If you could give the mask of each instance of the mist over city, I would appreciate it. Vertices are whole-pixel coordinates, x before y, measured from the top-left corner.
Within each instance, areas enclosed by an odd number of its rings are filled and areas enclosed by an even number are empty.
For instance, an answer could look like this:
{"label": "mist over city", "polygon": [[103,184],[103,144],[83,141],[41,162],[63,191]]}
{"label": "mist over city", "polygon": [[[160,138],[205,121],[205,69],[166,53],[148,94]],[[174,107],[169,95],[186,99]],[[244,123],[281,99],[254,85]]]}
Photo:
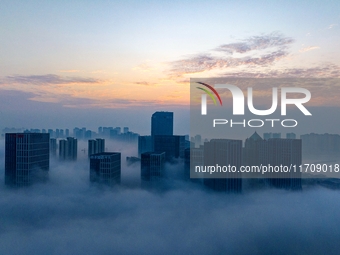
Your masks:
{"label": "mist over city", "polygon": [[[340,234],[338,229],[340,208],[339,190],[332,190],[316,186],[297,192],[279,189],[269,189],[239,194],[227,194],[206,190],[199,184],[181,180],[178,176],[166,179],[167,187],[161,190],[148,190],[140,187],[140,167],[122,165],[122,176],[121,185],[113,188],[102,185],[91,185],[89,181],[89,169],[87,157],[82,156],[76,163],[71,162],[63,163],[52,161],[48,182],[21,189],[14,190],[6,188],[1,177],[1,236],[0,249],[2,254],[69,254],[74,253],[95,254],[172,254],[176,253],[201,254],[314,254],[337,254],[338,250],[337,240]],[[4,144],[1,140],[1,176],[4,177]],[[178,172],[182,170],[179,165],[168,165],[166,171]],[[132,152],[126,149],[125,153]]]}
{"label": "mist over city", "polygon": [[340,221],[340,50],[340,1],[266,1],[262,0],[248,1],[187,1],[146,0],[116,1],[90,0],[48,1],[1,0],[0,5],[0,255],[81,254],[115,255],[158,254],[302,255],[339,255]]}

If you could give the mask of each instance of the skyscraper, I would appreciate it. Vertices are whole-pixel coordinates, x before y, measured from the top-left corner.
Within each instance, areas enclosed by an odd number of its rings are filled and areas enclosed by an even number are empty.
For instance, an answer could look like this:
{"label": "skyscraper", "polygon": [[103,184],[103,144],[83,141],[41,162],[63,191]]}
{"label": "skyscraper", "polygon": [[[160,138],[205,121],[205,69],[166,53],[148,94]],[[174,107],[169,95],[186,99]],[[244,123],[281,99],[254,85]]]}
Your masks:
{"label": "skyscraper", "polygon": [[43,181],[48,178],[49,162],[50,135],[47,133],[6,133],[5,150],[5,184],[17,186],[27,186],[37,181]]}
{"label": "skyscraper", "polygon": [[157,152],[165,152],[165,157],[167,161],[171,161],[175,158],[184,158],[185,140],[185,136],[171,135],[156,135],[154,138],[154,151]]}
{"label": "skyscraper", "polygon": [[153,137],[156,135],[173,135],[173,112],[156,112],[152,115],[151,122],[151,136]]}
{"label": "skyscraper", "polygon": [[93,140],[95,139],[88,140],[88,157],[90,157],[90,155],[100,153],[105,152],[105,139],[97,138],[98,139]]}
{"label": "skyscraper", "polygon": [[76,139],[72,137],[67,137],[66,141],[65,139],[63,139],[59,140],[59,158],[62,160],[77,160],[77,139]]}
{"label": "skyscraper", "polygon": [[165,152],[160,153],[152,152],[146,152],[141,154],[141,177],[142,181],[149,181],[156,180],[164,176]]}
{"label": "skyscraper", "polygon": [[90,156],[90,181],[95,182],[104,183],[112,186],[113,185],[120,183],[121,177],[121,153],[113,152],[101,152],[103,153],[94,154]]}
{"label": "skyscraper", "polygon": [[57,146],[57,139],[55,138],[50,138],[50,152],[51,156],[55,157],[56,156]]}
{"label": "skyscraper", "polygon": [[[261,141],[259,149],[259,161],[262,165],[281,166],[279,165],[290,167],[290,165],[300,166],[302,162],[302,144],[301,139],[288,139],[272,138],[272,139]],[[286,172],[272,173],[265,175],[270,185],[278,188],[293,189],[301,189],[301,175],[300,171],[292,172]]]}
{"label": "skyscraper", "polygon": [[294,133],[286,133],[286,138],[289,139],[296,139],[296,134]]}
{"label": "skyscraper", "polygon": [[[240,169],[242,158],[242,140],[220,139],[213,139],[208,142],[204,142],[204,166],[214,166],[218,164],[220,166],[226,166],[230,165],[235,167],[236,169]],[[229,192],[233,192],[237,193],[242,191],[242,184],[241,173],[237,172],[233,173],[221,173],[220,178],[206,178],[210,175],[204,177],[204,185],[211,189],[216,191]]]}
{"label": "skyscraper", "polygon": [[139,136],[138,139],[138,156],[140,157],[142,153],[146,152],[150,152],[153,151],[153,146],[152,137],[150,136]]}

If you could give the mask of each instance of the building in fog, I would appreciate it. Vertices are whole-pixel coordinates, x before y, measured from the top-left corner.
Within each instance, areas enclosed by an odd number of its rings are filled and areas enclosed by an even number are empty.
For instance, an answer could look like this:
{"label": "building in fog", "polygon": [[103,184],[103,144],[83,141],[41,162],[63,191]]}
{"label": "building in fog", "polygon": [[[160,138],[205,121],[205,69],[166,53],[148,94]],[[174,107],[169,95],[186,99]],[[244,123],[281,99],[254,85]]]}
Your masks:
{"label": "building in fog", "polygon": [[173,135],[173,112],[156,112],[152,115],[151,120],[151,136],[153,137],[157,135]]}
{"label": "building in fog", "polygon": [[171,135],[157,135],[153,137],[154,141],[154,151],[157,152],[165,152],[165,156],[167,161],[171,161],[176,158],[184,158],[185,140],[185,136]]}
{"label": "building in fog", "polygon": [[[259,163],[266,166],[287,166],[288,168],[292,165],[293,166],[300,166],[302,162],[302,144],[301,139],[288,139],[272,138],[274,139],[265,140],[260,143],[259,150]],[[292,172],[267,173],[269,174],[264,175],[270,185],[278,188],[293,189],[297,190],[301,189],[301,174],[299,171],[295,172],[291,171]]]}
{"label": "building in fog", "polygon": [[281,133],[264,133],[263,135],[263,139],[266,140],[273,138],[281,138]]}
{"label": "building in fog", "polygon": [[95,139],[88,140],[88,157],[90,157],[90,155],[100,153],[105,152],[105,139],[99,138]]}
{"label": "building in fog", "polygon": [[120,183],[121,179],[121,153],[113,152],[101,152],[103,153],[94,154],[90,156],[90,181],[93,182],[104,183],[112,186]]}
{"label": "building in fog", "polygon": [[59,158],[62,160],[77,160],[77,146],[78,142],[76,138],[71,137],[67,137],[66,141],[65,139],[63,139],[59,140]]}
{"label": "building in fog", "polygon": [[286,133],[286,138],[289,139],[296,139],[296,134],[294,133]]}
{"label": "building in fog", "polygon": [[321,134],[311,133],[307,134],[301,135],[303,156],[308,158],[312,158],[316,156],[322,156],[324,160],[337,160],[340,154],[340,135],[336,134]]}
{"label": "building in fog", "polygon": [[259,160],[259,150],[260,146],[263,141],[263,139],[259,136],[257,132],[253,132],[255,133],[250,137],[245,140],[245,146],[243,150],[242,164],[248,166],[256,166],[260,165]]}
{"label": "building in fog", "polygon": [[[203,166],[204,164],[204,146],[202,145],[198,148],[194,148],[194,146],[190,148],[186,148],[184,152],[185,156],[184,157],[184,178],[187,179],[191,179],[190,175],[191,170],[193,173],[195,170],[195,166]],[[196,176],[190,180],[195,181],[199,180],[200,179]]]}
{"label": "building in fog", "polygon": [[55,138],[50,138],[50,155],[54,157],[56,156],[57,150],[57,139]]}
{"label": "building in fog", "polygon": [[49,163],[50,135],[46,133],[6,133],[5,139],[5,184],[16,186],[27,186],[35,182],[47,180],[48,177]]}
{"label": "building in fog", "polygon": [[160,153],[152,152],[146,152],[141,154],[141,177],[142,181],[149,181],[156,180],[164,176],[165,154],[164,152]]}
{"label": "building in fog", "polygon": [[140,157],[142,153],[146,152],[150,152],[153,151],[153,144],[152,137],[150,136],[139,136],[138,139],[138,156]]}
{"label": "building in fog", "polygon": [[[242,158],[242,140],[220,139],[213,139],[208,142],[204,142],[204,166],[216,166],[217,164],[220,166],[227,166],[229,165],[235,167],[236,169],[240,169]],[[204,176],[204,185],[209,188],[216,191],[238,193],[242,191],[242,184],[241,173],[236,171],[235,173],[221,173],[212,178],[209,173]]]}

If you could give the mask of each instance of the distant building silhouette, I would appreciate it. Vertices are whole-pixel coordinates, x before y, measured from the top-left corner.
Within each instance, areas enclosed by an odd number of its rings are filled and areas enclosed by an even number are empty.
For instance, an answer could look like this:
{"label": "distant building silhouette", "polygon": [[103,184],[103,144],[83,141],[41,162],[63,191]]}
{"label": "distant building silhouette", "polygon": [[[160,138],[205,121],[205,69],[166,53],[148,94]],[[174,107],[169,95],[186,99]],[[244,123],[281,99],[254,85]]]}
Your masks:
{"label": "distant building silhouette", "polygon": [[49,162],[50,137],[48,133],[6,133],[5,140],[5,184],[17,186],[27,186],[35,182],[46,180],[48,178]]}
{"label": "distant building silhouette", "polygon": [[296,139],[296,134],[294,133],[286,133],[286,138],[289,139]]}
{"label": "distant building silhouette", "polygon": [[59,158],[62,160],[77,160],[77,139],[72,137],[67,137],[66,141],[65,139],[63,139],[59,140]]}
{"label": "distant building silhouette", "polygon": [[93,154],[95,154],[105,152],[105,139],[99,138],[95,139],[88,140],[88,157],[89,157]]}
{"label": "distant building silhouette", "polygon": [[55,138],[50,138],[50,155],[54,157],[56,156],[57,150],[57,139]]}
{"label": "distant building silhouette", "polygon": [[104,152],[102,153],[94,154],[90,156],[90,181],[95,182],[104,183],[112,186],[120,183],[121,179],[121,153],[115,152]]}
{"label": "distant building silhouette", "polygon": [[302,140],[303,154],[304,157],[308,157],[323,156],[332,157],[337,159],[339,154],[340,154],[340,135],[336,134],[318,134],[313,133],[309,134],[305,134],[300,136],[301,140]]}
{"label": "distant building silhouette", "polygon": [[263,141],[263,139],[259,136],[257,132],[253,132],[255,133],[250,137],[245,140],[245,146],[243,152],[243,165],[252,166],[256,166],[260,165],[259,158],[259,150],[260,146]]}
{"label": "distant building silhouette", "polygon": [[273,138],[281,138],[281,133],[264,133],[263,137],[265,141],[266,140]]}

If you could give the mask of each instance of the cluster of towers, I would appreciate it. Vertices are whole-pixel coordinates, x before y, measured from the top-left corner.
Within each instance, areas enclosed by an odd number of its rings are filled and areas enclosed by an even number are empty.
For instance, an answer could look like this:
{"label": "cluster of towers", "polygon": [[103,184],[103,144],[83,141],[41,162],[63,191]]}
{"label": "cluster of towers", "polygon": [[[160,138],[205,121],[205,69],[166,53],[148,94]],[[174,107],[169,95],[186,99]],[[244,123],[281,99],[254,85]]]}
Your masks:
{"label": "cluster of towers", "polygon": [[[151,135],[138,137],[138,150],[139,158],[135,158],[140,164],[140,173],[142,182],[152,182],[165,176],[165,162],[173,163],[178,159],[184,159],[186,177],[190,178],[193,172],[192,166],[227,165],[239,166],[280,165],[300,165],[302,158],[302,144],[300,139],[294,139],[296,134],[289,134],[286,139],[281,139],[279,134],[266,133],[263,139],[255,132],[250,138],[246,139],[244,148],[242,144],[242,140],[218,139],[205,140],[202,145],[202,137],[198,135],[193,138],[190,147],[190,142],[185,140],[185,136],[173,134],[173,112],[155,112],[151,118]],[[34,133],[26,132],[22,133],[6,133],[5,164],[5,183],[17,186],[26,186],[36,181],[46,180],[48,176],[50,154],[55,157],[57,153],[57,139],[51,138],[49,133]],[[90,163],[90,181],[113,185],[120,182],[121,176],[121,152],[105,152],[105,139],[101,138],[88,139],[88,156]],[[221,178],[203,178],[202,184],[214,190],[229,192],[240,192],[243,188],[245,182],[242,178],[241,173],[237,172]],[[268,184],[276,187],[297,189],[301,188],[301,176],[292,176],[288,174],[273,178],[269,176],[254,176],[247,181],[253,185],[262,180]],[[73,161],[77,159],[78,141],[75,137],[59,138],[59,159]]]}

